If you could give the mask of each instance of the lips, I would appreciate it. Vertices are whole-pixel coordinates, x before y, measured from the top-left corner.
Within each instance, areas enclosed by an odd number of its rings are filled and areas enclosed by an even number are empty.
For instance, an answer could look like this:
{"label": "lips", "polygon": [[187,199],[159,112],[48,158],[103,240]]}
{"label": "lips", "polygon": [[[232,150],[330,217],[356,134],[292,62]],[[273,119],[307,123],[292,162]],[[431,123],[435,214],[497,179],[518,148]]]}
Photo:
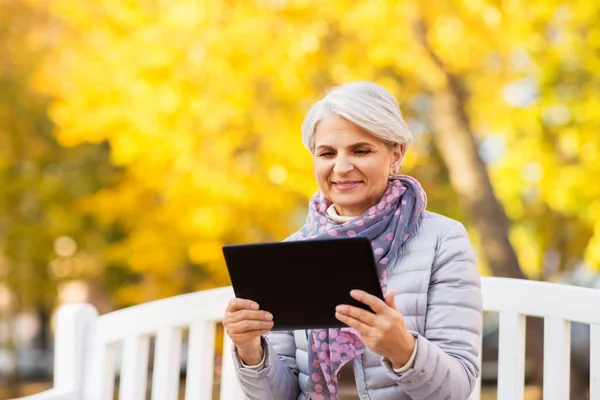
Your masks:
{"label": "lips", "polygon": [[347,191],[352,190],[358,187],[362,184],[362,181],[335,181],[333,182],[332,183],[333,187],[340,191]]}

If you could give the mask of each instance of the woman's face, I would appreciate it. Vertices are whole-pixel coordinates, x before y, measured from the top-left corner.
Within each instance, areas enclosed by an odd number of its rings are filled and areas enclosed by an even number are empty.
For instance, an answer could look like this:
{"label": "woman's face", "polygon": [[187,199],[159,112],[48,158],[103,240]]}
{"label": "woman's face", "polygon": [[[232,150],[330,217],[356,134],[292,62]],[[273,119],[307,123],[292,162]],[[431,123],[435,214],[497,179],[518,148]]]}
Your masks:
{"label": "woman's face", "polygon": [[363,213],[377,202],[386,188],[391,169],[398,170],[404,150],[404,145],[390,149],[383,141],[342,117],[332,116],[321,120],[318,124],[315,133],[315,144],[314,169],[318,186],[327,199],[333,203],[339,215],[348,216],[357,216]]}

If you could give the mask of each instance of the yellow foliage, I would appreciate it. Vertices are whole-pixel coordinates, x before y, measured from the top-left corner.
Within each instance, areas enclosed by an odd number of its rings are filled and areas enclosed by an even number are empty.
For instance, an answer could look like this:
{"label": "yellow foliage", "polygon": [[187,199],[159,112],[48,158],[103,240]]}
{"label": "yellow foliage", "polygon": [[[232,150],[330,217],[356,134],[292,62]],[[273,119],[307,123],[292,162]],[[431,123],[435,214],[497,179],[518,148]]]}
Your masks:
{"label": "yellow foliage", "polygon": [[510,235],[511,242],[515,245],[519,260],[523,273],[533,279],[540,279],[542,256],[535,233],[521,225],[516,225],[511,228]]}
{"label": "yellow foliage", "polygon": [[189,249],[189,256],[192,261],[198,264],[213,263],[219,261],[222,257],[222,249],[223,243],[214,241],[201,241],[192,244]]}
{"label": "yellow foliage", "polygon": [[600,270],[600,223],[597,223],[592,240],[590,240],[585,253],[585,261],[590,265],[597,270]]}
{"label": "yellow foliage", "polygon": [[[541,3],[472,1],[408,1],[377,0],[361,2],[307,0],[232,2],[185,0],[174,2],[87,1],[53,0],[49,9],[61,22],[53,31],[54,56],[46,61],[34,82],[55,100],[49,111],[62,145],[109,142],[113,163],[123,169],[119,181],[81,204],[107,223],[118,222],[128,233],[119,252],[133,270],[164,278],[172,270],[191,261],[215,275],[214,283],[226,278],[218,249],[224,243],[282,239],[300,225],[307,200],[316,191],[310,156],[300,142],[300,125],[308,108],[329,85],[352,80],[376,80],[396,95],[409,122],[423,126],[402,170],[416,172],[431,192],[432,208],[451,214],[457,213],[447,181],[431,146],[431,121],[427,120],[428,95],[446,81],[414,36],[411,23],[419,15],[429,27],[427,39],[446,69],[460,78],[469,96],[466,108],[479,141],[499,137],[505,147],[489,165],[495,188],[511,220],[542,222],[546,213],[560,214],[590,229],[600,220],[597,204],[599,185],[591,184],[600,174],[597,99],[599,62],[592,49],[598,47],[600,32],[584,14],[598,9],[592,2],[581,0],[566,4],[554,0]],[[536,276],[546,247],[558,246],[559,241],[547,242],[538,234],[517,224],[510,234],[526,272]],[[123,289],[122,298],[129,300],[141,293]],[[597,243],[600,233],[597,229],[592,243]]]}

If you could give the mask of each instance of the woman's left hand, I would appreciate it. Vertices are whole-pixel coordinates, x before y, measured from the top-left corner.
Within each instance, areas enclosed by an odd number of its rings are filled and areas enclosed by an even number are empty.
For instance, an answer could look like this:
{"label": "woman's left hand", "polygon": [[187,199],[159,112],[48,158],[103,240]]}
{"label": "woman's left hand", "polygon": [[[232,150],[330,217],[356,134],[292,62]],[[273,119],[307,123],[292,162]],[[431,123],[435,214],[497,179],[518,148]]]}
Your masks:
{"label": "woman's left hand", "polygon": [[402,367],[408,362],[414,349],[416,339],[406,328],[403,316],[397,309],[394,301],[395,291],[391,290],[384,295],[385,302],[375,296],[360,290],[352,290],[350,294],[356,300],[369,306],[373,312],[349,305],[340,305],[336,307],[336,318],[344,323],[360,332],[364,344],[374,352],[388,358],[396,369]]}

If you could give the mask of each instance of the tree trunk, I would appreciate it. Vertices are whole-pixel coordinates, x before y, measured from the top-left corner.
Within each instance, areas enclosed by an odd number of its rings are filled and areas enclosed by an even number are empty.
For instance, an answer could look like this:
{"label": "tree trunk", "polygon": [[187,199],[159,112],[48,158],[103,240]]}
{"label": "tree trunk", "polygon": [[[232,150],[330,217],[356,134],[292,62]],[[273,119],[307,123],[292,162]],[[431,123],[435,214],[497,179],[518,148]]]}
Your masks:
{"label": "tree trunk", "polygon": [[[480,235],[483,252],[491,270],[495,276],[507,277],[523,279],[527,278],[521,270],[517,256],[508,236],[509,222],[502,206],[495,194],[485,165],[479,154],[478,147],[470,125],[470,121],[465,109],[465,96],[460,80],[449,71],[427,41],[427,27],[421,19],[414,26],[417,39],[445,79],[445,85],[433,91],[432,100],[431,116],[434,123],[434,144],[440,153],[449,172],[451,183],[470,214]],[[543,320],[539,318],[528,318],[527,325],[526,345],[528,358],[533,362],[533,383],[541,384],[543,374]]]}
{"label": "tree trunk", "polygon": [[521,269],[515,252],[508,238],[509,223],[503,208],[495,194],[485,165],[479,154],[478,147],[470,125],[470,121],[465,109],[466,98],[459,79],[448,70],[429,44],[426,37],[427,28],[422,20],[415,24],[416,36],[430,58],[445,79],[445,85],[433,91],[431,112],[434,125],[434,142],[444,161],[449,172],[452,185],[467,208],[481,236],[481,244],[487,261],[494,274],[497,276],[527,279]]}
{"label": "tree trunk", "polygon": [[518,259],[508,237],[509,223],[502,206],[495,195],[484,163],[479,154],[477,144],[471,132],[468,119],[465,113],[463,103],[455,91],[451,87],[444,90],[433,93],[432,118],[434,122],[434,142],[444,161],[449,172],[452,185],[467,208],[481,237],[481,245],[487,261],[495,276],[527,279],[520,268]]}

